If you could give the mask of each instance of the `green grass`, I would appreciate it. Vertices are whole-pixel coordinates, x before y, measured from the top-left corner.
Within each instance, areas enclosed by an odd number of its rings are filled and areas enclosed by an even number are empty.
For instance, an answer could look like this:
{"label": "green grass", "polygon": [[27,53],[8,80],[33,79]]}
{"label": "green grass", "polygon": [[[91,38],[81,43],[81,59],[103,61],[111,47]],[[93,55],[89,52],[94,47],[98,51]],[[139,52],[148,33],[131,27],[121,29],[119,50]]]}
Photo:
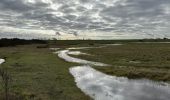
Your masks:
{"label": "green grass", "polygon": [[170,82],[170,44],[166,43],[125,43],[125,45],[115,46],[110,46],[102,48],[96,48],[80,50],[84,52],[92,55],[90,56],[83,55],[79,56],[75,56],[81,58],[93,61],[97,61],[106,63],[112,65],[109,67],[95,67],[96,69],[101,71],[107,74],[119,76],[126,76],[126,77],[134,79],[139,78],[145,78],[153,80],[160,81]]}
{"label": "green grass", "polygon": [[[76,82],[75,84],[74,79],[72,76],[69,72],[69,67],[76,65],[74,64],[65,62],[64,60],[60,59],[47,48],[42,48],[40,49],[36,48],[36,45],[27,45],[23,46],[11,47],[6,47],[0,48],[0,56],[1,58],[6,57],[6,63],[2,64],[0,67],[6,68],[10,74],[12,78],[10,89],[11,93],[16,94],[14,95],[20,96],[21,100],[73,100],[89,100],[90,98],[83,93],[82,94],[81,90],[76,87]],[[0,90],[2,94],[3,89],[1,85],[0,84]],[[0,98],[3,96],[1,94]]]}
{"label": "green grass", "polygon": [[[58,56],[54,54],[47,48],[36,48],[38,44],[36,45],[25,45],[14,47],[6,47],[0,48],[0,58],[6,57],[6,63],[0,65],[0,67],[7,69],[10,74],[12,78],[10,89],[11,93],[16,96],[20,96],[20,100],[89,100],[90,98],[83,93],[77,87],[73,77],[69,72],[69,67],[77,65],[72,63],[68,63],[63,60],[58,58]],[[164,43],[125,43],[125,45],[117,46],[110,46],[102,48],[96,48],[80,50],[86,53],[93,54],[90,56],[84,55],[76,56],[87,60],[103,62],[112,65],[107,67],[101,67],[93,66],[98,70],[110,75],[123,76],[134,79],[139,78],[145,78],[153,80],[161,81],[170,82],[170,44]],[[99,43],[90,44],[83,41],[84,42],[80,44],[72,43],[64,46],[60,45],[59,47],[63,47],[63,48],[67,47],[78,46],[97,46],[101,44]],[[3,90],[2,86],[0,84],[0,98],[1,100]],[[57,47],[56,44],[52,46]],[[0,82],[2,81],[0,78]]]}

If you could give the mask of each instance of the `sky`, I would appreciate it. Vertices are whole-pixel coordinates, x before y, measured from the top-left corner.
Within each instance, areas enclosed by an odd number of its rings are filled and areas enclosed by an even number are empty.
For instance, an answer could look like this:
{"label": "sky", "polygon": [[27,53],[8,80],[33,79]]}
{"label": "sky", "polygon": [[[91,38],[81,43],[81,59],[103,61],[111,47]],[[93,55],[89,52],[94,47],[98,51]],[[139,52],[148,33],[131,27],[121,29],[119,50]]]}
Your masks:
{"label": "sky", "polygon": [[128,39],[151,38],[161,38],[165,37],[170,38],[170,0],[0,0],[0,38],[22,38],[27,39],[34,38],[45,39],[49,38],[64,39]]}

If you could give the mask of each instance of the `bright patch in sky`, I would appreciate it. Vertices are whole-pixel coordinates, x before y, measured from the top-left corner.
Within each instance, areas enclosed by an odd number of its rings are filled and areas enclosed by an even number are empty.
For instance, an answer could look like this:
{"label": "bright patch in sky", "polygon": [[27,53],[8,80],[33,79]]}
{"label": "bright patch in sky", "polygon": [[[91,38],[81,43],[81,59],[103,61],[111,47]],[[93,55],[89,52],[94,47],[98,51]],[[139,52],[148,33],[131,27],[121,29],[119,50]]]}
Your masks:
{"label": "bright patch in sky", "polygon": [[[119,39],[142,38],[155,38],[170,37],[170,28],[169,30],[170,24],[170,0],[1,0],[0,3],[0,37],[6,37],[10,38],[14,37],[25,38],[46,38],[69,39],[84,39],[82,38],[91,39]],[[58,31],[60,35],[56,34]]]}

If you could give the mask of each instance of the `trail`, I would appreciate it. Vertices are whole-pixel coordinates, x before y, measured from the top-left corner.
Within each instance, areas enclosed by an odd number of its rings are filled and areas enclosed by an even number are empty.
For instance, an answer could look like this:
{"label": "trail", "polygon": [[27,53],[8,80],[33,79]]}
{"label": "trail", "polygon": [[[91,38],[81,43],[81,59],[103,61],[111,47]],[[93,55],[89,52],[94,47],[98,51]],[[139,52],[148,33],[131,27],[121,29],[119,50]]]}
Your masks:
{"label": "trail", "polygon": [[90,61],[72,57],[68,54],[73,54],[79,52],[78,54],[82,54],[81,53],[80,51],[73,51],[75,52],[69,51],[72,49],[67,49],[65,50],[58,51],[58,56],[68,62],[71,62],[80,64],[80,66],[76,66],[72,67],[69,69],[70,73],[74,76],[77,87],[81,89],[85,94],[96,100],[169,100],[170,98],[170,85],[166,83],[159,82],[155,82],[150,80],[142,79],[144,80],[131,80],[125,77],[119,77],[107,75],[92,68],[92,66],[96,66],[105,67],[109,65],[103,63]]}

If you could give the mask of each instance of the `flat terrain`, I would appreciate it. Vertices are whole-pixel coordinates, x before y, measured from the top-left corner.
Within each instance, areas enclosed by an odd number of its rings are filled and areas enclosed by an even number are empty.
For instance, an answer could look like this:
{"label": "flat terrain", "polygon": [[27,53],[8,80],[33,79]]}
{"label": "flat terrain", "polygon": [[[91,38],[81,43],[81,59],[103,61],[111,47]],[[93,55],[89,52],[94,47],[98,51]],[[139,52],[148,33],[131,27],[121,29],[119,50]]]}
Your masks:
{"label": "flat terrain", "polygon": [[[58,58],[57,54],[53,54],[49,47],[40,46],[39,44],[34,44],[30,45],[23,45],[11,47],[0,47],[0,58],[5,58],[6,62],[0,66],[1,67],[6,69],[10,75],[12,79],[10,83],[10,91],[13,95],[20,99],[11,99],[14,100],[89,100],[90,98],[83,93],[77,87],[73,77],[69,72],[69,68],[77,64],[72,63],[68,63],[63,60]],[[111,45],[101,48],[82,49],[81,51],[92,55],[80,55],[75,57],[86,59],[92,61],[97,61],[112,65],[107,67],[101,67],[93,66],[98,70],[105,73],[110,75],[123,76],[133,79],[145,78],[158,81],[170,82],[170,43],[125,43],[122,45],[116,45],[118,46]],[[90,46],[94,47],[95,46],[99,46],[104,44],[87,43],[85,42],[81,44],[77,44],[78,42],[74,44],[64,44],[64,46],[60,45],[59,47],[65,48],[69,47]],[[1,100],[3,88],[0,84],[0,98]],[[54,47],[58,47],[58,45],[53,44]],[[2,81],[0,78],[0,82]]]}
{"label": "flat terrain", "polygon": [[97,69],[107,74],[119,76],[125,76],[132,79],[141,78],[145,78],[153,80],[160,81],[170,82],[170,43],[125,43],[124,45],[120,45],[116,46],[112,45],[106,47],[100,48],[96,48],[80,50],[80,51],[91,54],[91,56],[83,55],[79,56],[75,56],[77,57],[85,59],[92,61],[96,61],[103,62],[107,64],[111,64],[111,66],[109,67],[94,67]]}
{"label": "flat terrain", "polygon": [[[90,98],[83,93],[77,88],[73,78],[69,72],[69,67],[76,65],[74,64],[65,62],[65,61],[58,58],[57,53],[56,55],[52,53],[52,51],[47,48],[43,48],[39,49],[35,47],[38,45],[25,45],[21,46],[11,47],[6,47],[0,48],[0,56],[1,58],[6,57],[6,63],[0,65],[0,67],[6,68],[10,74],[12,80],[10,84],[10,92],[19,97],[21,99],[16,99],[19,100],[89,100]],[[3,90],[1,84],[0,87],[0,91],[2,92]],[[1,97],[2,95],[1,94],[0,99],[2,99]]]}

